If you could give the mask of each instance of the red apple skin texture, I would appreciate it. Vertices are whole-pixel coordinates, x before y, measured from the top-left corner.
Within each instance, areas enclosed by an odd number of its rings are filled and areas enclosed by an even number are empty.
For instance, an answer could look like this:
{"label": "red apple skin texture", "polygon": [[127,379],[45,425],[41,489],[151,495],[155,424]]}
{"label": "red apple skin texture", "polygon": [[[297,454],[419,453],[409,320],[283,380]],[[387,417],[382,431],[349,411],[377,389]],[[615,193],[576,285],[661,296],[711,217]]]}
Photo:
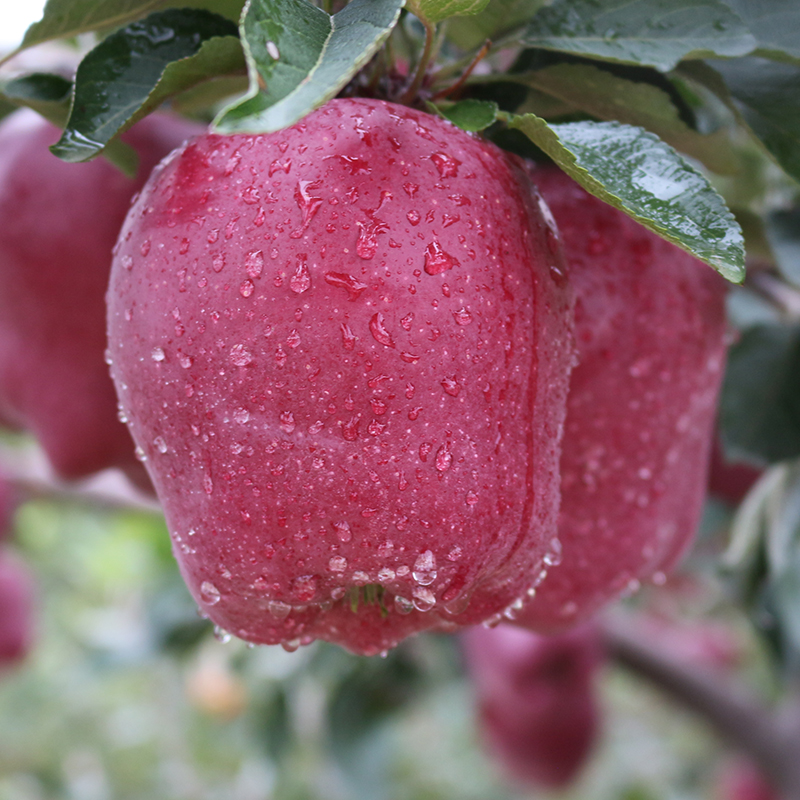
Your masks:
{"label": "red apple skin texture", "polygon": [[600,607],[655,575],[670,569],[691,541],[698,526],[707,485],[707,474],[716,404],[725,361],[725,281],[704,264],[650,232],[623,213],[591,196],[556,167],[534,167],[532,176],[554,216],[563,240],[576,299],[575,330],[578,361],[571,378],[561,464],[562,503],[558,529],[562,548],[561,559],[515,618],[521,626],[540,632],[557,632],[593,615]]}
{"label": "red apple skin texture", "polygon": [[105,343],[105,298],[111,261],[111,252],[133,196],[157,162],[199,127],[157,114],[138,124],[123,138],[137,150],[141,161],[135,181],[127,178],[103,159],[81,164],[66,164],[47,150],[58,139],[60,131],[33,112],[22,109],[0,123],[0,358],[0,418],[12,427],[29,430],[38,438],[56,472],[64,478],[80,478],[107,467],[119,466],[141,480],[147,480],[134,456],[130,436],[117,417],[117,401],[104,358]]}
{"label": "red apple skin texture", "polygon": [[488,750],[497,757],[512,780],[552,788],[564,787],[575,779],[588,759],[599,732],[599,712],[595,696],[594,679],[604,660],[600,634],[589,624],[556,636],[542,636],[507,625],[491,628],[476,627],[464,633],[461,638],[467,671],[471,678],[478,706],[479,726]]}
{"label": "red apple skin texture", "polygon": [[[200,607],[216,624],[248,641],[289,646],[322,638],[363,654],[378,653],[418,630],[480,622],[523,596],[552,546],[557,510],[559,445],[572,352],[571,299],[556,238],[543,219],[535,193],[521,168],[500,150],[424,113],[376,100],[334,100],[291,128],[268,136],[203,136],[188,144],[158,169],[128,216],[121,233],[108,298],[112,373],[132,431],[162,501],[182,574]],[[352,609],[344,593],[364,583],[384,586],[386,615],[375,602]]]}
{"label": "red apple skin texture", "polygon": [[33,636],[33,601],[34,591],[33,580],[24,564],[18,559],[5,552],[0,552],[0,669],[17,664],[27,655],[32,644]]}

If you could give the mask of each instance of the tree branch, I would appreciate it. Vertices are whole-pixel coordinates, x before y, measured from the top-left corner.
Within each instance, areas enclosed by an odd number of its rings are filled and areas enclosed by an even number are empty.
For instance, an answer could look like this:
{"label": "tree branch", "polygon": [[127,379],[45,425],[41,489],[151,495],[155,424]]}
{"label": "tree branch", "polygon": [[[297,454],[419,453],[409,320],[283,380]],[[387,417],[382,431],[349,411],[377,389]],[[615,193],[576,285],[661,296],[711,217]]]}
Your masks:
{"label": "tree branch", "polygon": [[639,633],[635,621],[621,614],[604,622],[605,644],[610,657],[619,664],[653,684],[659,689],[702,717],[730,744],[746,753],[755,762],[766,777],[786,800],[800,800],[800,705],[795,704],[780,715],[725,678],[679,662]]}

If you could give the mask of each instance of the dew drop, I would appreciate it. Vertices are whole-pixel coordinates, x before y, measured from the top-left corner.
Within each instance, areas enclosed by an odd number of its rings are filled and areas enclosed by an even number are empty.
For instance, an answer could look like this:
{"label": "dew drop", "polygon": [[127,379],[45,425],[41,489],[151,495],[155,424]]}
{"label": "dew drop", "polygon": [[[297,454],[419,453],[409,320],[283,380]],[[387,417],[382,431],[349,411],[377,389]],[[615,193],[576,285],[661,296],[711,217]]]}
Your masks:
{"label": "dew drop", "polygon": [[427,274],[432,275],[440,274],[451,269],[460,264],[455,258],[444,251],[438,241],[434,240],[426,247],[425,256],[424,268]]}
{"label": "dew drop", "polygon": [[430,585],[437,578],[437,573],[435,556],[431,550],[426,550],[418,556],[413,567],[412,576],[416,582],[424,586]]}
{"label": "dew drop", "polygon": [[280,427],[285,433],[290,434],[295,430],[296,424],[294,416],[291,411],[287,411],[280,414]]}
{"label": "dew drop", "polygon": [[133,264],[133,260],[131,256],[126,254],[121,257],[120,262],[123,268],[129,271],[132,270]]}
{"label": "dew drop", "polygon": [[430,157],[436,166],[440,176],[444,178],[451,177],[456,177],[458,174],[458,168],[462,163],[446,153],[439,152],[434,154]]}
{"label": "dew drop", "polygon": [[333,522],[332,526],[339,540],[344,543],[351,541],[352,537],[352,529],[347,521],[341,520],[343,521]]}
{"label": "dew drop", "polygon": [[369,329],[374,339],[379,343],[388,347],[394,348],[395,344],[389,332],[385,327],[383,314],[378,312],[372,316],[369,325]]}
{"label": "dew drop", "polygon": [[454,397],[458,396],[462,388],[455,376],[447,376],[440,382],[446,394]]}
{"label": "dew drop", "polygon": [[153,361],[159,362],[163,362],[165,359],[165,352],[162,348],[157,346],[152,349],[151,353],[151,357]]}
{"label": "dew drop", "polygon": [[259,278],[262,274],[264,263],[264,259],[263,252],[260,250],[249,251],[245,258],[244,266],[248,276],[254,280]]}
{"label": "dew drop", "polygon": [[342,288],[346,290],[351,301],[357,299],[368,286],[350,274],[333,272],[326,272],[324,275],[325,282],[337,288]]}
{"label": "dew drop", "polygon": [[239,290],[242,297],[246,298],[250,297],[253,293],[255,288],[253,283],[249,280],[245,280],[241,285]]}
{"label": "dew drop", "polygon": [[220,273],[223,269],[225,265],[225,258],[223,254],[215,254],[212,258],[212,268],[216,273]]}
{"label": "dew drop", "polygon": [[418,587],[414,589],[413,596],[413,604],[416,609],[421,612],[428,612],[434,607],[436,602],[434,593],[430,589],[422,587]]}
{"label": "dew drop", "polygon": [[249,411],[244,408],[239,408],[234,411],[233,416],[234,421],[240,424],[245,424],[249,421],[250,417]]}
{"label": "dew drop", "polygon": [[252,363],[254,359],[253,356],[247,348],[242,344],[237,344],[231,348],[229,357],[233,364],[240,367],[245,367]]}
{"label": "dew drop", "polygon": [[303,257],[301,257],[294,274],[290,279],[290,287],[293,292],[297,294],[303,293],[309,289],[311,284],[311,280],[309,270]]}
{"label": "dew drop", "polygon": [[464,326],[469,325],[472,321],[472,316],[470,312],[464,307],[463,307],[453,312],[454,319],[456,323],[460,326]]}
{"label": "dew drop", "polygon": [[329,559],[328,565],[330,572],[344,572],[347,567],[347,560],[342,556],[334,556]]}
{"label": "dew drop", "polygon": [[452,464],[453,457],[448,445],[444,443],[437,451],[435,458],[435,468],[440,472],[448,471]]}
{"label": "dew drop", "polygon": [[355,347],[356,337],[350,328],[346,323],[342,323],[341,328],[343,345],[346,350],[352,351]]}
{"label": "dew drop", "polygon": [[167,444],[164,438],[159,436],[153,440],[153,444],[160,453],[164,454],[167,452],[168,448]]}
{"label": "dew drop", "polygon": [[220,600],[220,592],[216,586],[209,581],[204,581],[201,585],[200,589],[201,597],[206,605],[216,605]]}

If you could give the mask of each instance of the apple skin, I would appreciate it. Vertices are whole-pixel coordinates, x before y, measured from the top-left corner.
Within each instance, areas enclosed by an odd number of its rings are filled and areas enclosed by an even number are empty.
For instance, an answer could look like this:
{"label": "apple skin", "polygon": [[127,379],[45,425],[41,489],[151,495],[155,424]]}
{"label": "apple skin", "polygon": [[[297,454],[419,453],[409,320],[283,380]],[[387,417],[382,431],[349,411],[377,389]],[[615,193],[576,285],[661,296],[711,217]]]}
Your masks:
{"label": "apple skin", "polygon": [[33,580],[27,568],[19,559],[5,551],[0,551],[0,669],[15,665],[24,659],[31,647],[33,638],[33,601],[34,591]]}
{"label": "apple skin", "polygon": [[461,640],[467,672],[471,678],[478,707],[480,729],[488,750],[496,756],[512,779],[553,789],[562,788],[574,780],[588,759],[599,732],[599,715],[594,684],[604,657],[599,631],[593,625],[585,625],[559,635],[544,636],[503,624],[492,628],[475,627],[461,635]]}
{"label": "apple skin", "polygon": [[558,500],[558,457],[567,383],[573,358],[571,297],[556,236],[548,227],[524,170],[501,150],[429,115],[380,100],[334,99],[291,128],[269,136],[205,136],[194,139],[158,168],[126,219],[115,256],[108,298],[112,372],[123,408],[165,511],[181,571],[199,606],[217,625],[248,641],[293,647],[320,637],[365,655],[383,651],[417,630],[478,623],[524,596],[553,546]]}
{"label": "apple skin", "polygon": [[532,167],[531,174],[554,216],[563,241],[576,298],[575,327],[578,361],[571,378],[561,464],[560,560],[515,618],[520,625],[539,632],[557,632],[591,616],[606,603],[670,569],[692,540],[702,512],[718,394],[725,361],[725,281],[709,267],[649,231],[619,211],[590,195],[556,167]]}
{"label": "apple skin", "polygon": [[135,180],[129,179],[103,159],[81,164],[67,164],[51,154],[47,148],[58,139],[60,131],[31,110],[19,110],[0,123],[0,291],[0,417],[11,427],[29,430],[37,437],[55,471],[65,479],[82,477],[108,467],[121,467],[140,483],[147,478],[135,458],[129,433],[117,417],[117,401],[105,361],[105,296],[111,260],[111,252],[133,196],[158,161],[200,127],[167,115],[154,115],[137,124],[123,137],[139,153],[140,165]]}

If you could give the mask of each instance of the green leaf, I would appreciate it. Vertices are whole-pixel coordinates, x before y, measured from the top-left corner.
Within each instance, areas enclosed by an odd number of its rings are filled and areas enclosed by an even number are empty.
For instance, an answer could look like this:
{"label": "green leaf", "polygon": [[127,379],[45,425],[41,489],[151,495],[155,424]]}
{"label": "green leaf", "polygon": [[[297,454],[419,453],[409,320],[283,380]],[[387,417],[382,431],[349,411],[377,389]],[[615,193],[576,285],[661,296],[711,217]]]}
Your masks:
{"label": "green leaf", "polygon": [[184,2],[177,0],[47,0],[41,20],[34,23],[27,29],[20,50],[54,39],[68,38],[92,31],[117,28],[143,17],[155,10],[173,6],[203,8],[237,20],[244,0],[188,0]]}
{"label": "green leaf", "polygon": [[726,4],[739,15],[755,38],[757,43],[757,54],[779,58],[800,59],[800,5],[794,0],[723,0]]}
{"label": "green leaf", "polygon": [[476,14],[453,18],[448,22],[446,33],[448,39],[464,50],[471,50],[481,45],[487,38],[496,41],[506,33],[511,31],[531,20],[536,12],[545,5],[546,0],[504,0],[500,3],[495,0],[488,4],[484,10]]}
{"label": "green leaf", "polygon": [[736,100],[742,115],[752,130],[783,169],[796,180],[800,181],[800,67],[752,57],[730,61],[713,61],[713,66],[722,76],[731,94]]}
{"label": "green leaf", "polygon": [[213,124],[219,131],[229,133],[238,132],[265,133],[288,127],[336,95],[379,49],[397,22],[404,0],[354,0],[332,17],[305,0],[252,0],[242,23],[242,36],[250,77],[249,93],[222,111]]}
{"label": "green leaf", "polygon": [[96,155],[117,134],[161,103],[167,96],[215,75],[221,69],[233,70],[244,67],[234,24],[221,16],[202,10],[174,9],[155,13],[112,34],[90,51],[78,67],[73,102],[67,126],[60,140],[50,148],[54,154],[67,161],[84,161]]}
{"label": "green leaf", "polygon": [[523,116],[508,116],[510,126],[523,132],[589,192],[628,214],[654,232],[709,264],[729,280],[739,282],[744,278],[744,254],[742,233],[731,212],[705,178],[656,136],[640,128],[611,122],[581,122],[549,125],[541,118],[528,114]]}
{"label": "green leaf", "polygon": [[800,456],[800,328],[781,325],[759,325],[744,331],[740,339],[730,349],[720,408],[723,438],[727,450],[734,456],[758,460],[769,463]]}
{"label": "green leaf", "polygon": [[719,56],[740,56],[752,51],[756,45],[755,39],[740,18],[720,0],[557,0],[537,14],[520,39],[525,46],[564,51],[588,57],[651,66],[663,71],[671,70],[680,60]]}
{"label": "green leaf", "polygon": [[496,103],[488,101],[467,99],[444,108],[434,106],[435,110],[463,130],[471,132],[477,132],[483,130],[493,124],[497,119],[499,110]]}
{"label": "green leaf", "polygon": [[490,0],[407,0],[407,8],[419,18],[435,24],[447,18],[459,15],[470,15],[480,13],[487,5]]}
{"label": "green leaf", "polygon": [[735,172],[738,165],[736,155],[729,142],[727,131],[721,129],[710,135],[704,136],[686,125],[668,93],[649,83],[623,78],[589,64],[562,63],[527,73],[506,75],[504,79],[515,80],[568,104],[573,112],[580,111],[603,120],[640,126],[654,133],[677,150],[699,160],[712,171],[727,174]]}
{"label": "green leaf", "polygon": [[[73,83],[59,75],[46,73],[33,73],[9,81],[2,88],[3,93],[14,105],[29,107],[59,128],[63,127],[68,118]],[[131,178],[135,174],[138,166],[138,155],[134,149],[120,140],[115,140],[105,153],[106,159]]]}

